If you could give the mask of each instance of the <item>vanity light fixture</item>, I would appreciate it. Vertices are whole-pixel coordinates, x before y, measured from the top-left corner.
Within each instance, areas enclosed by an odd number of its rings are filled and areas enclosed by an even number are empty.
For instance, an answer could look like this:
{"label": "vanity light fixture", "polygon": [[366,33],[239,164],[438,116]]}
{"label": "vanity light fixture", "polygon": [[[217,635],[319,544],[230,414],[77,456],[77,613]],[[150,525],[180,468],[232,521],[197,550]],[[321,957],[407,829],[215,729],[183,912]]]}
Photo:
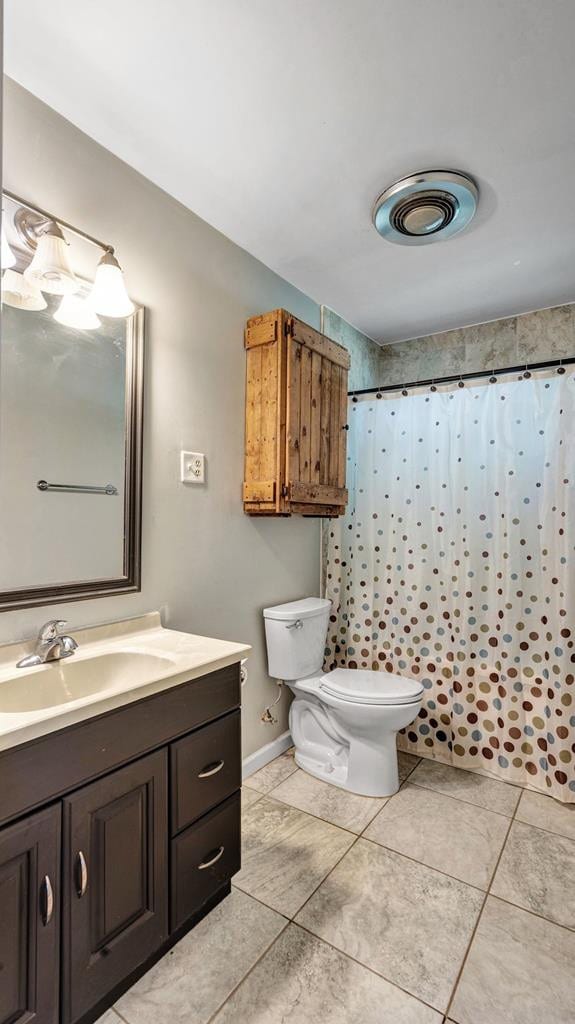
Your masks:
{"label": "vanity light fixture", "polygon": [[35,282],[45,293],[60,295],[72,294],[79,290],[80,282],[76,277],[69,262],[68,251],[68,244],[59,225],[54,221],[50,221],[42,234],[38,237],[36,251],[31,262],[24,272],[24,276],[30,281]]}
{"label": "vanity light fixture", "polygon": [[3,304],[16,308],[33,311],[40,311],[47,308],[47,302],[35,282],[27,280],[24,275],[13,269],[8,269],[3,273],[1,288],[1,299]]}
{"label": "vanity light fixture", "polygon": [[70,294],[64,296],[57,310],[54,312],[53,317],[57,322],[69,327],[81,330],[98,329],[101,325],[101,321],[95,313],[89,300],[76,294]]}
{"label": "vanity light fixture", "polygon": [[115,318],[126,317],[132,314],[135,308],[127,293],[121,268],[112,248],[108,248],[100,260],[97,269],[94,284],[89,299],[90,305],[95,312],[105,316]]}
{"label": "vanity light fixture", "polygon": [[[65,297],[53,316],[57,321],[71,327],[88,330],[102,326],[97,315],[115,318],[126,318],[136,312],[127,292],[121,268],[112,246],[37,207],[5,189],[2,194],[18,207],[14,217],[14,225],[27,253],[33,252],[31,261],[22,274],[30,288]],[[92,289],[88,297],[76,295],[82,287],[82,281],[75,276],[68,253],[69,247],[63,229],[94,245],[103,251],[97,267]],[[40,309],[47,306],[28,305],[21,301],[11,303],[19,308]],[[6,257],[16,259],[6,241]],[[5,237],[2,233],[2,262],[5,255]],[[15,281],[7,295],[15,293]],[[20,281],[19,293],[24,290]]]}
{"label": "vanity light fixture", "polygon": [[0,261],[1,269],[4,270],[11,268],[16,264],[17,260],[8,242],[3,224],[2,223],[1,234],[1,246]]}

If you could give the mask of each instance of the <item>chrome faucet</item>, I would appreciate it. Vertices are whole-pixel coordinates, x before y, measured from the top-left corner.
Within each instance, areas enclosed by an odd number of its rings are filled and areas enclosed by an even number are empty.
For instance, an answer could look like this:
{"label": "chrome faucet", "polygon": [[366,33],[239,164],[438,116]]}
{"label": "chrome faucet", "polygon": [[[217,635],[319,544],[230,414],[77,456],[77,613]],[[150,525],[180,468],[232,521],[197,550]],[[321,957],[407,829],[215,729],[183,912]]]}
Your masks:
{"label": "chrome faucet", "polygon": [[41,627],[38,635],[34,652],[21,659],[17,664],[17,669],[39,665],[69,657],[76,651],[78,645],[73,637],[60,632],[66,625],[66,620],[55,620],[50,620]]}

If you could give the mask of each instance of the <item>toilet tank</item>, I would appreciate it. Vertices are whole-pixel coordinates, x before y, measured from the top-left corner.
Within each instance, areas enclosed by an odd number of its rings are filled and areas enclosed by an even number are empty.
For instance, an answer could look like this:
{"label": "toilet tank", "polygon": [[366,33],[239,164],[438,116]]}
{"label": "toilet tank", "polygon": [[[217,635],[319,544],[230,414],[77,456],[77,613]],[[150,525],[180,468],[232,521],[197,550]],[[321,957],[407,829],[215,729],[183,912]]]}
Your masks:
{"label": "toilet tank", "polygon": [[264,614],[269,676],[288,681],[300,679],[321,671],[323,663],[331,604],[330,600],[318,598],[303,599],[264,609]]}

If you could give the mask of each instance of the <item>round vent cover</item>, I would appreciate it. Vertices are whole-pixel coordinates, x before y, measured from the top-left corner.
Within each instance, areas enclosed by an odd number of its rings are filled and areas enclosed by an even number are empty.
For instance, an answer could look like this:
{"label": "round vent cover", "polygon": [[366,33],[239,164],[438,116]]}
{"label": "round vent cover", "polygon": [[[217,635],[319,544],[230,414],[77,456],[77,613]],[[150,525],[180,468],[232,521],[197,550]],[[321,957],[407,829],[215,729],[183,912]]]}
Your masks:
{"label": "round vent cover", "polygon": [[460,172],[452,171],[431,170],[417,173],[401,179],[385,190],[376,201],[373,212],[373,222],[378,232],[390,241],[406,245],[429,244],[452,236],[466,227],[474,215],[478,199],[478,188],[470,177]]}

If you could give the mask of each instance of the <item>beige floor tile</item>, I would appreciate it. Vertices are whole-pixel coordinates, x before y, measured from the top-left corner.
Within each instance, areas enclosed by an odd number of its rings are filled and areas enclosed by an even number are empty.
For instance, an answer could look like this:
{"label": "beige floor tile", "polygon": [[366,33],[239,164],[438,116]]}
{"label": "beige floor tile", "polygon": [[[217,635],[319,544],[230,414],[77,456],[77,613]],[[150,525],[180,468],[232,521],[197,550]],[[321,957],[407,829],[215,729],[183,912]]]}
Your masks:
{"label": "beige floor tile", "polygon": [[267,793],[278,785],[297,769],[294,759],[294,748],[289,749],[249,777],[243,780],[243,785],[248,788],[257,790],[262,793]]}
{"label": "beige floor tile", "polygon": [[524,822],[570,838],[575,840],[575,804],[562,804],[548,795],[531,792],[526,790],[522,794],[516,814],[516,818]]}
{"label": "beige floor tile", "polygon": [[429,760],[423,759],[410,777],[410,783],[434,790],[495,812],[512,817],[521,793],[519,788],[477,774]]}
{"label": "beige floor tile", "polygon": [[347,1024],[441,1024],[442,1016],[306,932],[292,924],[272,947],[215,1018],[214,1024],[286,1024]]}
{"label": "beige floor tile", "polygon": [[450,1011],[450,1017],[458,1024],[573,1024],[575,1001],[574,984],[575,934],[488,896]]}
{"label": "beige floor tile", "polygon": [[297,921],[316,934],[404,989],[440,1010],[445,1010],[484,898],[481,891],[360,838],[297,916]]}
{"label": "beige floor tile", "polygon": [[110,1009],[102,1016],[94,1023],[96,1024],[122,1024],[122,1020],[114,1010]]}
{"label": "beige floor tile", "polygon": [[400,784],[406,780],[421,761],[421,758],[406,752],[398,751],[398,769]]}
{"label": "beige floor tile", "polygon": [[116,1003],[117,1009],[129,1024],[205,1024],[286,925],[285,919],[243,893],[233,889],[231,894],[167,954]]}
{"label": "beige floor tile", "polygon": [[245,810],[254,803],[261,799],[262,795],[258,790],[248,788],[244,785],[241,791],[241,802],[242,810]]}
{"label": "beige floor tile", "polygon": [[245,812],[242,827],[242,869],[232,880],[236,886],[288,917],[294,915],[354,841],[352,834],[282,803],[267,798],[263,798]]}
{"label": "beige floor tile", "polygon": [[491,889],[493,894],[555,922],[575,929],[575,841],[519,822],[514,822],[504,849]]}
{"label": "beige floor tile", "polygon": [[274,790],[273,799],[279,800],[359,835],[385,803],[385,798],[381,799],[361,796],[329,784],[301,770],[298,770]]}
{"label": "beige floor tile", "polygon": [[365,832],[364,837],[471,884],[487,890],[509,826],[509,819],[503,816],[432,791],[408,784],[389,800]]}

